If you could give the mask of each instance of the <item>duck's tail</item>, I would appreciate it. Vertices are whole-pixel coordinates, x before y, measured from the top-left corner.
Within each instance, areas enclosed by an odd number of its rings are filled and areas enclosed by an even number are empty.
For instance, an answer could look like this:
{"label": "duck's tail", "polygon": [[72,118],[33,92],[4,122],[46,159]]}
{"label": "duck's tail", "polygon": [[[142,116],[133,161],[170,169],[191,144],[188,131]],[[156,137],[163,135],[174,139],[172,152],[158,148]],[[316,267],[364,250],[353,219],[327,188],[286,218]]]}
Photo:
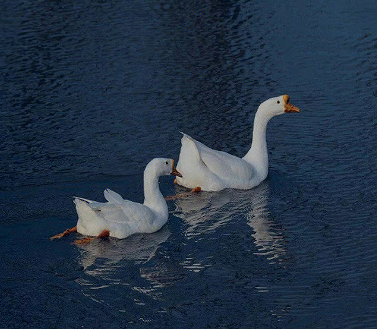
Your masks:
{"label": "duck's tail", "polygon": [[80,197],[73,196],[74,201],[73,199],[73,201],[76,205],[76,200],[84,202],[88,204],[90,204],[92,201],[91,200]]}
{"label": "duck's tail", "polygon": [[206,170],[206,164],[202,161],[199,147],[202,145],[188,135],[183,133],[181,141],[182,146],[180,151],[179,160],[177,164],[177,169],[182,175],[182,177],[177,177],[176,182],[180,185],[190,188],[195,188],[199,186],[202,181],[203,177],[201,168],[202,169]]}
{"label": "duck's tail", "polygon": [[79,219],[82,218],[86,218],[96,216],[96,211],[89,205],[93,202],[91,200],[83,199],[85,198],[75,197],[74,200],[75,206],[76,204],[76,209]]}
{"label": "duck's tail", "polygon": [[119,194],[107,188],[104,192],[104,196],[107,201],[113,203],[122,203],[124,200]]}
{"label": "duck's tail", "polygon": [[[186,162],[191,163],[189,162],[196,161],[201,162],[200,152],[196,144],[196,142],[193,138],[186,134],[181,132],[183,135],[181,142],[182,145],[179,159],[183,161],[180,162]],[[178,170],[178,166],[177,164],[177,168]],[[187,158],[189,159],[184,159]]]}
{"label": "duck's tail", "polygon": [[76,206],[77,216],[78,214],[77,231],[84,235],[97,236],[102,230],[107,229],[106,223],[104,221],[101,211],[100,207],[95,207],[96,202],[81,198],[75,198],[74,202]]}

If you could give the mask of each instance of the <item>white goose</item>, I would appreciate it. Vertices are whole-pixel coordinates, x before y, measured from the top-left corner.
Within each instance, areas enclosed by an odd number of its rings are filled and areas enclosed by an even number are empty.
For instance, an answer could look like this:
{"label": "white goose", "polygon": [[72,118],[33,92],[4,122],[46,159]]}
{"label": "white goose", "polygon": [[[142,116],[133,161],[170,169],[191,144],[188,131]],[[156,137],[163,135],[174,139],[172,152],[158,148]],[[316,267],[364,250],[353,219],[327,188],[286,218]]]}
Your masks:
{"label": "white goose", "polygon": [[[108,202],[102,203],[98,202],[76,197],[74,200],[78,217],[77,226],[62,233],[54,236],[51,239],[59,238],[75,231],[87,236],[102,237],[110,236],[122,239],[136,233],[152,233],[157,231],[168,221],[168,208],[165,200],[159,188],[158,177],[169,174],[181,177],[181,175],[174,166],[174,160],[161,158],[156,158],[149,162],[144,171],[144,203],[141,204],[123,199],[119,194],[108,189],[104,190],[104,196]],[[88,238],[75,241],[78,243],[87,243],[95,238]]]}
{"label": "white goose", "polygon": [[183,177],[177,177],[176,182],[180,185],[190,188],[195,188],[199,187],[205,191],[217,191],[227,188],[249,189],[254,187],[261,183],[267,176],[268,172],[268,157],[266,137],[266,130],[268,121],[273,117],[285,113],[301,112],[298,108],[290,103],[288,94],[273,98],[267,100],[260,105],[255,115],[254,123],[252,144],[250,150],[243,158],[239,158],[230,154],[212,149],[184,134],[181,141],[182,145],[177,168]]}

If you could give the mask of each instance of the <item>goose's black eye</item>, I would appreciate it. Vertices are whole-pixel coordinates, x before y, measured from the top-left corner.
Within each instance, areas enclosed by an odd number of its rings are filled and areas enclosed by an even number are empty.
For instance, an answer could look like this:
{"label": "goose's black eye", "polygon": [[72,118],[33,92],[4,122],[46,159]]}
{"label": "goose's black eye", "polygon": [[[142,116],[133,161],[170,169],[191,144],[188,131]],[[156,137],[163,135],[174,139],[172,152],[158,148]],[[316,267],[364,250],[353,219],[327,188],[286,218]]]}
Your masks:
{"label": "goose's black eye", "polygon": [[278,99],[277,104],[280,104],[280,100],[279,101]]}
{"label": "goose's black eye", "polygon": [[166,161],[166,165],[168,165],[168,161]]}

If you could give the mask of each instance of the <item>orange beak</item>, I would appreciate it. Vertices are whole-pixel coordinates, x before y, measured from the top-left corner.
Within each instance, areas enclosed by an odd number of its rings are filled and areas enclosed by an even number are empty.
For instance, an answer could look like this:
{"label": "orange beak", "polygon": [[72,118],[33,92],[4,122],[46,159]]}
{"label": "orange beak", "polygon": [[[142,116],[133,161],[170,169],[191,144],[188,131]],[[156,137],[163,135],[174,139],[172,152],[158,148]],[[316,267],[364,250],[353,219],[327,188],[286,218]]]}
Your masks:
{"label": "orange beak", "polygon": [[284,105],[285,113],[299,113],[300,111],[300,109],[293,105],[294,104],[289,103],[290,97],[287,95],[283,95],[283,99],[285,104]]}
{"label": "orange beak", "polygon": [[175,176],[182,177],[182,175],[176,168],[174,164],[174,160],[172,160],[172,172],[169,174]]}

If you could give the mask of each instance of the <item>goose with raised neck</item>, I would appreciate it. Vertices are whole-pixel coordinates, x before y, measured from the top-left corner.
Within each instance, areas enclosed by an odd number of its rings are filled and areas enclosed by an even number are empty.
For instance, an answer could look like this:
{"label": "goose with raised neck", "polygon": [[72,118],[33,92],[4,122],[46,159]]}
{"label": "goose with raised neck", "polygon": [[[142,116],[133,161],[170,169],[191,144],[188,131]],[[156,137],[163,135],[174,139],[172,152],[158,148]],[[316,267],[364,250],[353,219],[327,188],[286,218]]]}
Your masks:
{"label": "goose with raised neck", "polygon": [[[166,201],[163,196],[160,190],[159,185],[159,179],[158,168],[155,168],[159,165],[158,161],[151,161],[146,167],[144,171],[144,201],[143,205],[149,208],[155,212],[159,217],[163,218],[167,218],[168,214],[168,209]],[[173,164],[174,168],[174,160],[171,160]]]}
{"label": "goose with raised neck", "polygon": [[[103,237],[108,236],[122,239],[136,233],[152,233],[157,231],[168,221],[168,208],[165,200],[159,188],[158,180],[160,176],[169,175],[182,176],[175,168],[173,159],[155,158],[146,167],[144,171],[144,204],[138,203],[123,199],[120,195],[109,189],[104,190],[104,196],[107,202],[98,202],[78,197],[74,197],[78,219],[76,227],[54,236],[51,239],[59,238],[76,231],[86,236],[95,237]],[[94,238],[87,238],[76,242],[82,243],[91,241]]]}
{"label": "goose with raised neck", "polygon": [[290,103],[290,98],[287,94],[282,96],[271,98],[263,102],[259,107],[255,116],[253,128],[253,136],[251,148],[243,158],[239,158],[225,152],[214,150],[197,141],[184,133],[181,141],[182,145],[179,160],[176,168],[182,173],[183,177],[175,179],[177,184],[190,188],[200,187],[204,191],[217,191],[227,188],[249,189],[258,185],[267,177],[268,171],[268,154],[266,136],[267,125],[270,119],[278,115],[286,113],[297,113],[301,111],[298,108]]}

